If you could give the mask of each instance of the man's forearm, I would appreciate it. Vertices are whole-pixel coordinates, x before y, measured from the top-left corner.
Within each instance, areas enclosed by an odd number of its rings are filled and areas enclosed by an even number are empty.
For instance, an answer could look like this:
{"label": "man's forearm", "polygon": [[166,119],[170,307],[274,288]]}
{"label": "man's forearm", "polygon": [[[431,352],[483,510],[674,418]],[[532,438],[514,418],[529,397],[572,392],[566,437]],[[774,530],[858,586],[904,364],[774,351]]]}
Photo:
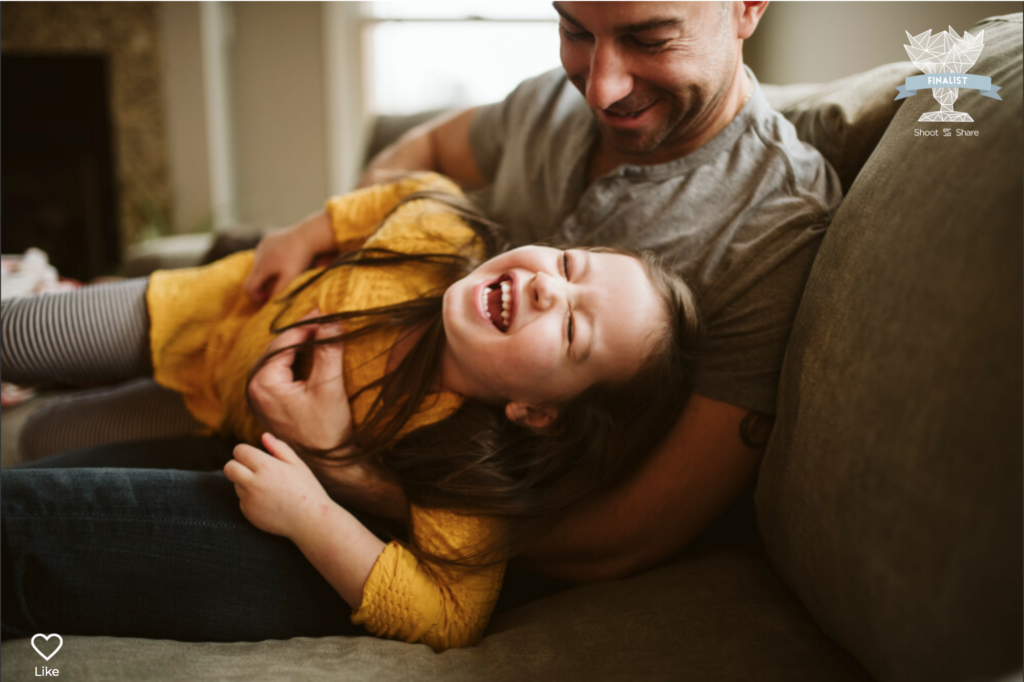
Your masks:
{"label": "man's forearm", "polygon": [[517,561],[523,566],[560,579],[576,582],[591,582],[619,578],[641,571],[672,555],[695,538],[728,508],[753,482],[766,438],[764,433],[755,442],[742,430],[749,429],[749,410],[694,395],[665,441],[633,478],[607,493],[576,508]]}
{"label": "man's forearm", "polygon": [[380,152],[371,160],[357,186],[362,187],[382,183],[389,174],[407,171],[435,171],[434,147],[431,140],[429,129],[421,126],[408,132],[395,142]]}
{"label": "man's forearm", "polygon": [[434,171],[450,177],[467,190],[483,186],[486,182],[477,168],[470,146],[469,137],[470,123],[477,110],[475,108],[443,115],[409,131],[371,160],[358,185],[363,187],[391,179],[397,174],[414,171]]}

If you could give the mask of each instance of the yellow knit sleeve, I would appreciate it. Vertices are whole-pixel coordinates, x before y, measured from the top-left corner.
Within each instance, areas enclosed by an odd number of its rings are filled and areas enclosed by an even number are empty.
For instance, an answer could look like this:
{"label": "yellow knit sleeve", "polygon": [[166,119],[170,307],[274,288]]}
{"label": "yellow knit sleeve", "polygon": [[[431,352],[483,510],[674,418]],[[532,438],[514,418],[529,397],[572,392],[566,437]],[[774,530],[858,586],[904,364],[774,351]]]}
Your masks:
{"label": "yellow knit sleeve", "polygon": [[[352,622],[363,627],[376,636],[410,642],[424,642],[437,651],[475,645],[482,636],[498,597],[505,568],[505,562],[474,568],[453,567],[419,561],[414,554],[400,544],[392,541],[378,558],[364,586],[361,607],[352,615]],[[497,520],[480,517],[468,517],[450,512],[412,508],[412,529],[417,546],[438,556],[452,558],[490,546],[499,535]]]}
{"label": "yellow knit sleeve", "polygon": [[354,241],[367,238],[380,224],[388,213],[393,210],[405,196],[423,190],[433,190],[461,195],[461,191],[456,184],[447,178],[436,173],[423,172],[414,174],[395,182],[372,186],[329,199],[326,205],[326,209],[330,217],[337,245],[344,250]]}

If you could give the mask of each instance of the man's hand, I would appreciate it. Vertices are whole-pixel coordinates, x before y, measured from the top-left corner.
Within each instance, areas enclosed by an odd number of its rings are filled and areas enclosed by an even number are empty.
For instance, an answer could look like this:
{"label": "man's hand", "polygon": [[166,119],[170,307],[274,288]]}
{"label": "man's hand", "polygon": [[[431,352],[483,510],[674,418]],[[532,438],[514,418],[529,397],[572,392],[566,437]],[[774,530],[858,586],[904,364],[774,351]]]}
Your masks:
{"label": "man's hand", "polygon": [[269,454],[246,444],[240,444],[234,448],[234,459],[225,464],[224,473],[235,486],[243,514],[254,526],[266,532],[294,539],[302,537],[323,513],[324,505],[334,506],[328,494],[309,468],[287,444],[266,432],[261,439]]}
{"label": "man's hand", "polygon": [[328,214],[322,211],[293,226],[272,231],[262,238],[256,249],[253,269],[243,285],[244,291],[253,301],[261,303],[277,297],[293,279],[311,266],[317,255],[335,249],[334,235]]}
{"label": "man's hand", "polygon": [[[341,343],[313,344],[312,340],[337,336],[342,332],[339,324],[324,324],[293,328],[281,334],[267,347],[267,353],[291,346],[304,344],[303,348],[287,350],[271,358],[253,378],[248,388],[250,397],[267,429],[298,447],[307,450],[329,450],[337,447],[352,434],[352,417],[343,377],[343,349]],[[300,352],[307,354],[307,363],[311,366],[307,379],[296,378],[292,369]],[[306,319],[321,314],[315,310]]]}

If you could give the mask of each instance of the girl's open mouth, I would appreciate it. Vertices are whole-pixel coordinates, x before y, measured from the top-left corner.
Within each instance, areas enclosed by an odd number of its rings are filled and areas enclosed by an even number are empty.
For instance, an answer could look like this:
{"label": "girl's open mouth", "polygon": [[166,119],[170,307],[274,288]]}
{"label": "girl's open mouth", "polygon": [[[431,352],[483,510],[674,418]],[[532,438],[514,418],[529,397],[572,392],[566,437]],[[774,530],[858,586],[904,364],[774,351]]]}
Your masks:
{"label": "girl's open mouth", "polygon": [[507,332],[512,322],[514,309],[513,304],[513,282],[511,276],[503,275],[494,282],[481,290],[481,302],[483,310],[493,325],[503,333]]}

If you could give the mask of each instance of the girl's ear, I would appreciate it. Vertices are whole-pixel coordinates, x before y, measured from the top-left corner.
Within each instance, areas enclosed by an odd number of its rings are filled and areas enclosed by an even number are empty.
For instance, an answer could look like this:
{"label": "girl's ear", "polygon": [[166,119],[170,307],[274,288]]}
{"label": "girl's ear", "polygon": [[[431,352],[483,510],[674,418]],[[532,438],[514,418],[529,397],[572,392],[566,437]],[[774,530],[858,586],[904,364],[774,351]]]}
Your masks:
{"label": "girl's ear", "polygon": [[549,426],[558,416],[558,408],[550,407],[537,408],[511,400],[506,406],[505,412],[508,419],[521,426],[536,430]]}

